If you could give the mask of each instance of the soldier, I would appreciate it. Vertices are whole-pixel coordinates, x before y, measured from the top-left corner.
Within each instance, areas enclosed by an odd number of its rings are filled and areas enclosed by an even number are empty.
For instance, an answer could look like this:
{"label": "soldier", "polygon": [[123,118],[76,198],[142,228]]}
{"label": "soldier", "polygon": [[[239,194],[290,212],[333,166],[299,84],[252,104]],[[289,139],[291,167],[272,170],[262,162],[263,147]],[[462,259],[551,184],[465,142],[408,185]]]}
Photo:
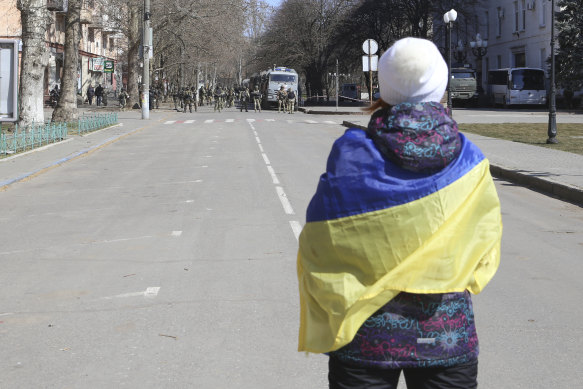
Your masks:
{"label": "soldier", "polygon": [[223,107],[224,99],[224,93],[222,89],[219,84],[215,90],[214,93],[214,100],[215,98],[214,107],[214,111],[217,111],[217,109],[220,113]]}
{"label": "soldier", "polygon": [[248,104],[250,96],[249,91],[247,87],[245,87],[241,90],[240,95],[240,111],[242,112],[244,108],[247,113],[248,111]]}
{"label": "soldier", "polygon": [[[284,114],[286,111],[286,103],[287,93],[285,89],[284,85],[281,85],[280,89],[277,93],[278,105],[278,114],[281,110]],[[283,112],[282,110],[283,107]]]}
{"label": "soldier", "polygon": [[129,100],[129,95],[122,86],[122,88],[121,91],[118,97],[120,105],[120,109],[123,110],[125,109],[127,102],[128,98]]}
{"label": "soldier", "polygon": [[251,94],[254,104],[254,109],[256,113],[258,111],[261,112],[261,101],[262,95],[259,89],[258,85],[255,85],[253,92]]}
{"label": "soldier", "polygon": [[200,104],[200,106],[202,106],[204,105],[205,95],[205,90],[204,86],[201,85],[200,89],[199,89],[198,93]]}
{"label": "soldier", "polygon": [[183,102],[184,107],[183,112],[187,112],[187,108],[188,106],[191,114],[192,112],[192,94],[190,90],[190,89],[185,87],[182,94]]}
{"label": "soldier", "polygon": [[172,90],[172,95],[175,109],[174,107],[174,109],[178,111],[178,105],[180,98],[179,88],[175,85],[173,85]]}
{"label": "soldier", "polygon": [[295,101],[296,101],[296,97],[295,93],[290,86],[288,89],[287,96],[287,98],[286,103],[287,101],[287,106],[289,114],[293,114]]}

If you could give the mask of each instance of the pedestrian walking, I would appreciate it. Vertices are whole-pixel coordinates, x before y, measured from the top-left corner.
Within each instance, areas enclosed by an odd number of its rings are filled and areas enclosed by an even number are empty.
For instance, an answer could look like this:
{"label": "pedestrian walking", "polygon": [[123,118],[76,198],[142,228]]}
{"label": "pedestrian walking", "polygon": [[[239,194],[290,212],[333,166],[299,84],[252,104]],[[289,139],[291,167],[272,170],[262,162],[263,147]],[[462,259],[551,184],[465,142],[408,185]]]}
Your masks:
{"label": "pedestrian walking", "polygon": [[241,90],[239,98],[240,102],[240,111],[242,112],[244,108],[246,113],[247,111],[248,113],[248,104],[250,97],[250,95],[248,87],[245,87]]}
{"label": "pedestrian walking", "polygon": [[95,90],[91,84],[89,84],[86,95],[87,95],[87,100],[90,106],[91,104],[92,106],[93,97],[95,94]]}
{"label": "pedestrian walking", "polygon": [[101,106],[103,94],[103,88],[100,83],[98,85],[95,89],[94,94],[95,92],[96,102],[97,106]]}
{"label": "pedestrian walking", "polygon": [[486,158],[458,129],[448,110],[440,102],[448,81],[447,67],[437,47],[430,40],[406,38],[396,42],[381,57],[378,68],[380,98],[370,109],[372,115],[366,130],[350,128],[334,143],[323,175],[307,210],[306,224],[299,238],[298,271],[300,302],[299,351],[329,354],[329,388],[397,388],[399,377],[403,370],[408,389],[437,388],[473,389],[477,387],[478,342],[470,293],[479,293],[495,274],[499,264],[502,227],[499,201]]}

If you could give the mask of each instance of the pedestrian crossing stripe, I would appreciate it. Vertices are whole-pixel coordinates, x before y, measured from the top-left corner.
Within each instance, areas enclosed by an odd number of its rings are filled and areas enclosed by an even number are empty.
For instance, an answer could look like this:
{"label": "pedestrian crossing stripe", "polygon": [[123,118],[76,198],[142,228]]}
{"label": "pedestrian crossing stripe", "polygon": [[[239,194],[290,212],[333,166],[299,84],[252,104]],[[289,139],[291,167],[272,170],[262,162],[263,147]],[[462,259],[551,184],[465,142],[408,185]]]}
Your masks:
{"label": "pedestrian crossing stripe", "polygon": [[[204,121],[205,124],[222,123],[231,123],[240,122],[242,119],[231,119],[220,120],[222,119],[209,119]],[[193,124],[197,120],[170,120],[163,123],[164,125],[179,124]],[[333,121],[326,121],[320,122],[312,120],[304,120],[300,121],[308,124],[325,124],[339,125],[341,124]],[[275,122],[279,120],[275,119],[245,119],[248,123],[258,122],[256,123],[265,122]],[[295,120],[287,119],[289,120],[285,120],[288,124],[292,124],[300,122]]]}

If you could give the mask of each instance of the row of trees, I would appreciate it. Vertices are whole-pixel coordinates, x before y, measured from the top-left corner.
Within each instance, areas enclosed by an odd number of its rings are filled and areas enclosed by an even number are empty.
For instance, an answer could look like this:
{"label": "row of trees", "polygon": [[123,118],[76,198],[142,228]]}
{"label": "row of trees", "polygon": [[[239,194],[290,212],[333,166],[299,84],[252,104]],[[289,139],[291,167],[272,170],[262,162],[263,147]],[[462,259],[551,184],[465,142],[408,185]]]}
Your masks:
{"label": "row of trees", "polygon": [[[243,65],[250,50],[252,40],[260,36],[272,10],[263,0],[157,0],[151,2],[151,25],[153,29],[154,57],[151,61],[151,79],[155,82],[167,81],[175,87],[194,85],[204,72],[207,79],[211,74],[213,79],[236,80],[242,78]],[[44,121],[43,108],[44,72],[48,62],[48,49],[45,43],[47,27],[50,23],[50,14],[47,10],[47,0],[17,0],[17,7],[21,15],[23,49],[19,100],[20,114],[19,121],[21,125]],[[142,41],[142,23],[144,15],[144,0],[93,0],[94,15],[99,15],[106,20],[110,29],[115,29],[125,43],[120,61],[116,66],[127,69],[127,86],[132,105],[137,102],[140,76],[142,72],[140,65],[140,49]],[[63,77],[61,83],[61,96],[52,116],[53,121],[71,121],[77,119],[77,65],[79,61],[79,48],[81,26],[80,15],[84,0],[69,0],[65,23],[65,49]]]}
{"label": "row of trees", "polygon": [[338,58],[341,74],[362,74],[362,43],[367,39],[371,38],[377,41],[381,50],[385,50],[395,41],[406,36],[414,36],[432,39],[442,39],[443,29],[440,24],[433,26],[433,17],[444,13],[453,7],[459,10],[460,16],[475,14],[474,9],[479,1],[413,0],[404,1],[390,0],[383,1],[367,0],[285,0],[275,13],[265,33],[256,41],[257,50],[253,53],[252,68],[256,70],[262,70],[276,63],[293,67],[305,76],[306,82],[314,92],[327,91],[326,75],[330,69],[334,69]]}

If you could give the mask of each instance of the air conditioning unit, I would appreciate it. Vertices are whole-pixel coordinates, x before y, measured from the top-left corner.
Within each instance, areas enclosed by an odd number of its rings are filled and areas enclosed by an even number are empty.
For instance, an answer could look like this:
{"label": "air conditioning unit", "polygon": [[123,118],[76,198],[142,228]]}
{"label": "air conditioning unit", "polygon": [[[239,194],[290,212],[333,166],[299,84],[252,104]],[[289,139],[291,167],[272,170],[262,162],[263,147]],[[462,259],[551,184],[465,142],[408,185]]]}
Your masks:
{"label": "air conditioning unit", "polygon": [[535,8],[535,6],[536,2],[534,1],[529,1],[526,3],[527,9],[528,10],[534,10]]}

